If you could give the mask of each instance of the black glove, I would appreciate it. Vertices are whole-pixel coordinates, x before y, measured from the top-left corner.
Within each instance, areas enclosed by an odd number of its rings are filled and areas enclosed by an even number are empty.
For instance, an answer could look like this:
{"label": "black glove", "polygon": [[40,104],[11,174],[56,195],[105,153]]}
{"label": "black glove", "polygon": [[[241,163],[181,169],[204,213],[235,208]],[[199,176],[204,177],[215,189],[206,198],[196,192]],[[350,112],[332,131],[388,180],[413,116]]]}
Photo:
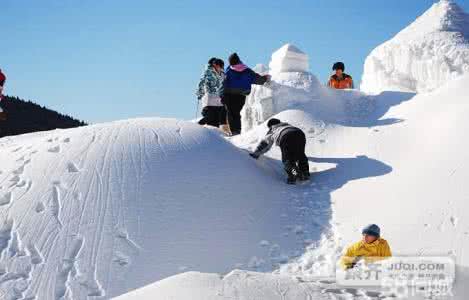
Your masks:
{"label": "black glove", "polygon": [[259,155],[255,153],[249,153],[249,155],[253,158],[257,160],[259,157]]}

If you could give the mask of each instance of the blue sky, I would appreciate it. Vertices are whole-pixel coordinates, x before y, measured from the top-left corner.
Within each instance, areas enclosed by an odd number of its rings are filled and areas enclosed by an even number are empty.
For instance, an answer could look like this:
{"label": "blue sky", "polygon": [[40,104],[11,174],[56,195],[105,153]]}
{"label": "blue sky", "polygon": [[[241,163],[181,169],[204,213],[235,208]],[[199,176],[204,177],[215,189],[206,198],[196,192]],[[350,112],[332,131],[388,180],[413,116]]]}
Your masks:
{"label": "blue sky", "polygon": [[[217,56],[226,59],[231,52],[237,51],[246,64],[253,66],[257,63],[268,63],[272,52],[287,42],[295,44],[310,56],[311,71],[324,83],[329,75],[332,63],[339,60],[346,62],[347,70],[358,82],[361,77],[364,59],[373,48],[390,38],[432,5],[432,0],[404,0],[382,1],[371,0],[347,1],[314,0],[266,1],[215,1],[85,0],[81,1],[63,0],[52,1],[2,0],[0,66],[8,76],[6,92],[41,104],[92,123],[141,116],[159,116],[189,119],[195,116],[195,88],[203,67],[210,56]],[[455,1],[469,12],[469,0]]]}

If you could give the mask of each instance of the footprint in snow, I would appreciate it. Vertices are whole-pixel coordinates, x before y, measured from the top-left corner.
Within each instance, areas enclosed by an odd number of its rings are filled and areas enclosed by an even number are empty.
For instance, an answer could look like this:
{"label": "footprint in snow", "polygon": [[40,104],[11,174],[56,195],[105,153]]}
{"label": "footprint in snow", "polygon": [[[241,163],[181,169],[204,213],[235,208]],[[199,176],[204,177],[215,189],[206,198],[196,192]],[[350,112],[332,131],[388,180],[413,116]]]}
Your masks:
{"label": "footprint in snow", "polygon": [[16,187],[21,188],[26,186],[27,185],[27,181],[23,180],[22,180],[16,184]]}
{"label": "footprint in snow", "polygon": [[24,165],[20,167],[12,172],[14,173],[12,174],[19,175],[20,175],[24,173]]}
{"label": "footprint in snow", "polygon": [[1,197],[0,198],[0,206],[7,205],[11,203],[12,199],[12,192],[9,192],[7,193]]}
{"label": "footprint in snow", "polygon": [[120,251],[116,251],[114,254],[113,262],[115,262],[121,266],[125,266],[129,264],[130,264],[130,258],[121,252]]}
{"label": "footprint in snow", "polygon": [[11,152],[15,153],[21,150],[22,148],[23,147],[19,147],[15,149]]}
{"label": "footprint in snow", "polygon": [[51,148],[48,149],[49,152],[54,153],[59,153],[61,149],[60,146],[61,145],[56,145],[58,146],[55,146]]}
{"label": "footprint in snow", "polygon": [[458,222],[458,218],[454,216],[451,216],[450,221],[454,228],[455,227],[456,227]]}
{"label": "footprint in snow", "polygon": [[69,173],[76,173],[80,171],[78,167],[72,162],[69,162],[67,165],[67,169]]}
{"label": "footprint in snow", "polygon": [[64,138],[63,141],[64,143],[68,143],[72,140],[68,137],[66,138]]}
{"label": "footprint in snow", "polygon": [[45,209],[45,204],[44,206],[43,202],[38,202],[35,208],[35,211],[38,213],[40,213],[44,211]]}
{"label": "footprint in snow", "polygon": [[27,247],[29,253],[31,258],[31,263],[34,265],[41,264],[43,261],[44,260],[42,255],[39,251],[34,244],[29,244]]}

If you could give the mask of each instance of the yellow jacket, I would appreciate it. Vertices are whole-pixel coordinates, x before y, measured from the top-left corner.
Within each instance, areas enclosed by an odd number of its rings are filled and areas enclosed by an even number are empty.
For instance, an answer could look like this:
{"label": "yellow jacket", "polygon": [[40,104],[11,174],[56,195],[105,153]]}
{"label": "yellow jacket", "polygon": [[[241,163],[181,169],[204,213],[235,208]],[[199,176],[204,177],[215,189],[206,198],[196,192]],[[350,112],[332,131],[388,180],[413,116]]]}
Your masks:
{"label": "yellow jacket", "polygon": [[360,241],[356,243],[351,245],[341,259],[341,264],[344,269],[352,268],[356,262],[362,258],[364,259],[366,263],[380,260],[384,258],[392,256],[390,248],[386,240],[381,238],[379,238],[372,243],[365,243],[364,241]]}

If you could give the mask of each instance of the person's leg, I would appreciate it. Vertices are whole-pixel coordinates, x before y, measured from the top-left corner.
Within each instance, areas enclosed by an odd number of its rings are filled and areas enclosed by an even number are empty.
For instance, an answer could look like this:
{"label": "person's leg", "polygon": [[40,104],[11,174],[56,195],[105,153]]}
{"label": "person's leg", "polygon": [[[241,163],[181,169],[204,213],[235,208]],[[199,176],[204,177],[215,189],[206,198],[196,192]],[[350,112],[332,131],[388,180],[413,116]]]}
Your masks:
{"label": "person's leg", "polygon": [[218,107],[214,106],[208,106],[207,115],[207,125],[218,127],[219,125],[219,111]]}
{"label": "person's leg", "polygon": [[298,131],[291,132],[290,145],[292,149],[292,160],[294,160],[298,167],[298,178],[301,180],[308,180],[310,176],[309,171],[309,165],[307,157],[305,153],[306,139],[305,134],[300,130],[296,130]]}
{"label": "person's leg", "polygon": [[224,99],[227,111],[228,121],[232,135],[236,135],[241,133],[241,117],[240,113],[245,103],[245,99],[246,97],[242,95],[229,94],[225,95],[225,99]]}
{"label": "person's leg", "polygon": [[199,120],[198,124],[201,125],[206,125],[208,120],[207,117],[207,111],[208,107],[206,106],[202,109],[201,116],[202,114],[202,119]]}
{"label": "person's leg", "polygon": [[231,136],[231,132],[228,124],[227,117],[227,113],[226,108],[227,107],[224,106],[220,107],[219,118],[220,129],[226,134],[226,135]]}
{"label": "person's leg", "polygon": [[220,106],[219,109],[219,116],[218,114],[219,120],[219,125],[223,125],[227,124],[227,117],[226,108],[224,106]]}
{"label": "person's leg", "polygon": [[238,95],[238,99],[237,103],[238,105],[236,108],[236,125],[237,131],[240,135],[242,129],[241,118],[241,111],[243,108],[245,104],[246,100],[246,96],[242,95]]}
{"label": "person's leg", "polygon": [[231,94],[225,94],[223,97],[223,101],[225,106],[227,117],[227,122],[231,128],[232,125],[234,121],[233,111],[233,107],[232,103],[234,102],[233,96],[235,95]]}
{"label": "person's leg", "polygon": [[295,151],[293,146],[294,140],[294,136],[290,133],[286,133],[283,137],[281,141],[280,146],[282,154],[282,161],[284,165],[284,169],[287,174],[288,178],[287,179],[287,183],[294,184],[296,180],[298,172],[295,161]]}

